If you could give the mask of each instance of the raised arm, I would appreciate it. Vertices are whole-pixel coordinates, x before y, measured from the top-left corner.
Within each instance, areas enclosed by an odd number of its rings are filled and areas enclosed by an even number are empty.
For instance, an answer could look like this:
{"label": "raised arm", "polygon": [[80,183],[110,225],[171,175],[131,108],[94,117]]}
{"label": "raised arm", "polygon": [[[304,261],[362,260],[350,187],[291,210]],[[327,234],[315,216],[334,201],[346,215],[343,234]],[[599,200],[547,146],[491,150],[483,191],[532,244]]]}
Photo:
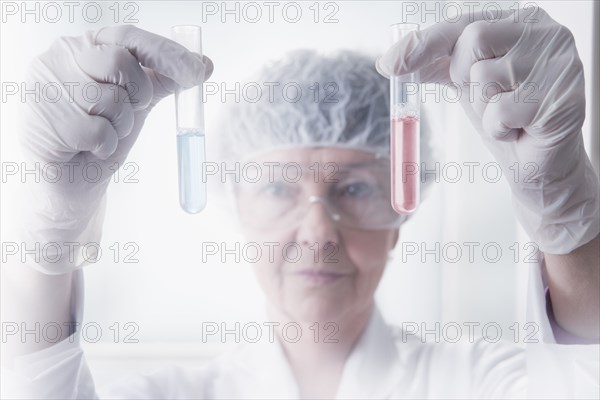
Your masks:
{"label": "raised arm", "polygon": [[[121,166],[135,142],[149,112],[158,101],[181,87],[191,87],[201,83],[212,73],[212,62],[193,53],[173,41],[131,26],[106,27],[79,37],[63,37],[56,40],[49,50],[35,59],[28,72],[28,87],[57,87],[62,92],[51,101],[40,96],[41,101],[30,100],[24,104],[19,135],[28,159],[27,169],[47,167],[45,173],[55,174],[40,182],[24,182],[23,189],[22,217],[17,238],[23,249],[36,249],[38,254],[28,254],[23,261],[20,256],[8,257],[2,266],[1,281],[3,327],[14,327],[19,333],[3,335],[2,366],[9,370],[13,368],[16,357],[28,355],[65,344],[65,339],[73,333],[73,302],[80,298],[74,296],[75,280],[81,276],[79,269],[96,256],[89,251],[81,253],[88,243],[100,243],[106,198],[106,189],[117,166]],[[24,330],[40,329],[48,324],[60,327],[59,336],[50,335],[20,334]],[[93,179],[88,177],[86,168],[91,165],[96,169]],[[86,88],[97,88],[100,93],[91,98]],[[48,393],[53,397],[63,397],[62,393]],[[43,374],[38,374],[39,379],[50,379]]]}
{"label": "raised arm", "polygon": [[[598,338],[600,321],[599,242],[600,223],[598,178],[585,151],[581,130],[585,118],[584,75],[573,36],[569,30],[552,19],[544,10],[536,6],[525,10],[505,10],[500,13],[465,14],[457,21],[442,22],[406,38],[395,45],[378,61],[378,70],[385,75],[399,75],[418,70],[424,82],[453,83],[462,88],[460,102],[487,147],[501,166],[511,188],[516,216],[530,237],[545,255],[550,295],[557,323],[566,331],[584,338]],[[514,168],[526,169],[534,173],[514,179]]]}

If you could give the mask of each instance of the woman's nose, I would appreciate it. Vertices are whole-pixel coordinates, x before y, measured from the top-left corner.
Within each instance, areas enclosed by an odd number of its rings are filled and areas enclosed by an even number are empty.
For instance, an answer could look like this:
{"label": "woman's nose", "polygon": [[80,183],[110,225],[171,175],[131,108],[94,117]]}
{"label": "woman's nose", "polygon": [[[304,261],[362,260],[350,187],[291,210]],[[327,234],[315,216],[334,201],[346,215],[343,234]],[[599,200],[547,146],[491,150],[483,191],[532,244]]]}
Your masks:
{"label": "woman's nose", "polygon": [[316,243],[321,247],[325,246],[329,243],[333,243],[337,244],[338,240],[338,233],[337,222],[340,216],[333,210],[329,206],[326,202],[315,196],[311,196],[307,205],[306,213],[299,226],[297,236],[300,245],[312,246]]}
{"label": "woman's nose", "polygon": [[339,221],[341,217],[340,216],[335,209],[331,206],[327,200],[321,197],[313,195],[312,195],[308,197],[308,207],[310,210],[310,206],[314,204],[320,203],[325,210],[328,214],[331,219],[335,222],[339,222]]}

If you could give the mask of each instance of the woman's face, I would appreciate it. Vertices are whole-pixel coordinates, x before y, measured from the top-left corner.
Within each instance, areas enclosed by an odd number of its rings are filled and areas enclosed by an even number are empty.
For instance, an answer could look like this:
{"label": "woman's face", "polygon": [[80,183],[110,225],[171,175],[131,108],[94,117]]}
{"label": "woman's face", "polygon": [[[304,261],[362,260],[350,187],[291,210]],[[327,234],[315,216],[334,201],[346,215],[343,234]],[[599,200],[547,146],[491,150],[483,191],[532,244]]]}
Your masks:
{"label": "woman's face", "polygon": [[[262,255],[252,266],[270,304],[294,321],[306,323],[332,321],[351,318],[372,305],[375,291],[381,278],[390,251],[394,248],[399,236],[398,228],[367,230],[363,228],[366,219],[389,211],[389,171],[371,153],[358,150],[334,148],[299,148],[273,151],[252,159],[262,168],[262,182],[241,184],[237,192],[237,200],[246,240],[262,247]],[[344,224],[334,220],[341,214],[343,222],[356,220],[346,216],[363,211],[362,223]],[[375,208],[368,209],[363,206],[372,199],[379,195]],[[350,209],[359,204],[361,209],[340,213],[335,211]],[[328,200],[328,204],[315,198],[309,203],[309,195]],[[290,165],[303,167],[298,179],[298,168],[285,168]],[[385,188],[375,194],[375,187]],[[282,211],[275,213],[281,203]]]}

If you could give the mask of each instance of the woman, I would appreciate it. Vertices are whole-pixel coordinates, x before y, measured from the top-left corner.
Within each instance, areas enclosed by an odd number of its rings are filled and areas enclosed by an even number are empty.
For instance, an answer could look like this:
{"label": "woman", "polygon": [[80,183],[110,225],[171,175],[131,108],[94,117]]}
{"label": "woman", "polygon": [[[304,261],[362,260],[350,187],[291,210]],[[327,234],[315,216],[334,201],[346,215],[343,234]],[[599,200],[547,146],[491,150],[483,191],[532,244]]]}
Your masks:
{"label": "woman", "polygon": [[[244,235],[255,243],[295,243],[301,251],[293,260],[277,252],[253,265],[269,304],[266,320],[273,324],[275,339],[249,343],[195,370],[167,368],[148,375],[138,375],[104,393],[102,397],[139,398],[313,398],[523,397],[552,391],[552,395],[578,397],[595,394],[597,380],[582,382],[579,367],[594,358],[594,348],[558,350],[553,346],[530,346],[526,349],[486,341],[428,344],[387,326],[374,305],[374,294],[390,253],[400,238],[400,220],[390,207],[387,81],[378,76],[365,58],[347,51],[332,58],[300,52],[266,68],[260,78],[280,82],[299,82],[302,87],[331,81],[339,85],[337,103],[305,97],[294,103],[282,98],[234,106],[235,115],[223,123],[227,161],[274,166],[274,176],[232,185]],[[507,124],[506,109],[494,110],[503,126],[487,119],[488,104],[466,104],[468,115],[483,133],[491,133],[502,142],[483,137],[503,167],[514,157],[538,156],[541,180],[556,173],[556,159],[561,160],[561,171],[566,180],[548,180],[550,191],[511,184],[520,221],[545,252],[547,280],[553,309],[547,317],[541,269],[537,268],[531,282],[537,321],[551,338],[550,324],[585,339],[598,341],[598,239],[598,205],[597,178],[590,172],[586,154],[579,152],[572,161],[573,149],[581,147],[581,133],[548,128],[569,117],[541,101],[527,123]],[[93,159],[105,167],[123,161],[136,139],[148,111],[178,85],[192,86],[210,74],[212,63],[194,57],[166,39],[129,27],[106,28],[81,38],[63,38],[33,66],[33,77],[37,82],[59,77],[117,83],[135,82],[140,90],[138,102],[90,106],[81,99],[52,108],[37,103],[24,133],[26,146],[37,159],[58,162]],[[78,343],[66,334],[59,343],[12,343],[17,354],[9,370],[18,395],[30,397],[91,398],[98,396]],[[33,269],[5,266],[2,291],[22,305],[12,321],[70,322],[81,319],[81,261],[64,259],[52,264],[36,263]],[[438,25],[392,48],[377,66],[384,75],[420,68],[424,79],[441,81],[475,71],[480,56],[464,56],[479,43],[468,40],[497,26],[482,20]],[[78,182],[35,189],[51,200],[33,214],[25,240],[64,242],[76,238],[81,244],[99,238],[107,180],[99,182]],[[582,75],[575,48],[560,26],[545,16],[535,32],[524,23],[505,23],[498,56],[527,51],[530,76],[544,68],[551,75],[545,56],[561,52],[574,63],[562,68],[572,77]],[[556,93],[577,93],[578,87],[567,87],[560,75],[548,80],[552,87],[541,87],[545,101]],[[290,179],[278,168],[286,162],[301,166],[301,179]],[[297,323],[305,334],[291,341],[283,326]],[[567,135],[545,147],[544,137],[536,137],[545,128],[554,135]],[[569,188],[570,197],[557,200],[551,193]],[[334,337],[314,336],[322,327]],[[520,61],[512,60],[515,71],[522,72]],[[573,94],[576,110],[584,107]],[[534,147],[525,134],[539,140]],[[54,122],[58,108],[63,120]],[[554,38],[539,46],[540,38]]]}

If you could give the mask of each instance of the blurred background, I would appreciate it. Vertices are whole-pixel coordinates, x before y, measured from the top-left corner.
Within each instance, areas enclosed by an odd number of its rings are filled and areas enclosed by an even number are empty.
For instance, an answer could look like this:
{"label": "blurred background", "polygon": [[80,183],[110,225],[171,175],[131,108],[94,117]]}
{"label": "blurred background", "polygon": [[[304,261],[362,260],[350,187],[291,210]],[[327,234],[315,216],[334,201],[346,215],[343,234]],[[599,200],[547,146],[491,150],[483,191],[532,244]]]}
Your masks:
{"label": "blurred background", "polygon": [[[99,385],[131,369],[145,368],[167,361],[191,363],[218,353],[232,344],[222,344],[217,337],[204,344],[201,339],[202,322],[234,324],[253,321],[265,305],[249,265],[230,256],[223,260],[218,256],[210,256],[202,263],[202,244],[212,242],[231,249],[242,239],[230,210],[222,206],[223,200],[210,192],[205,212],[188,216],[178,205],[174,99],[164,99],[152,112],[137,143],[115,183],[110,186],[100,262],[85,268],[86,292],[84,323],[90,323],[89,340],[83,342]],[[503,180],[483,179],[482,167],[493,160],[457,104],[427,101],[425,105],[430,127],[429,133],[435,152],[430,156],[442,166],[456,163],[464,167],[465,162],[477,163],[472,184],[464,175],[457,183],[445,178],[434,184],[417,212],[401,230],[401,238],[378,291],[378,304],[389,323],[399,325],[409,322],[431,326],[437,322],[496,322],[507,331],[514,322],[524,323],[527,274],[530,263],[524,262],[532,250],[513,217],[508,184]],[[360,50],[377,57],[390,45],[390,24],[400,22],[420,22],[424,28],[455,9],[461,2],[429,1],[411,3],[423,8],[414,16],[402,1],[354,1],[278,3],[270,23],[265,2],[254,2],[264,15],[255,23],[255,7],[247,2],[133,1],[96,3],[102,12],[95,21],[96,5],[88,9],[88,21],[81,15],[88,2],[78,2],[70,22],[66,6],[60,19],[42,18],[8,16],[3,2],[0,73],[4,95],[7,82],[22,82],[27,63],[60,36],[75,36],[116,23],[133,23],[140,28],[169,37],[171,25],[190,24],[202,25],[204,53],[214,61],[215,71],[209,81],[232,89],[267,61],[296,48],[310,48],[325,51],[342,48]],[[490,2],[469,2],[477,8],[500,6],[507,9],[528,3],[543,7],[553,18],[573,31],[586,75],[587,119],[584,126],[585,146],[598,168],[598,14],[599,6],[592,1]],[[0,154],[3,164],[19,160],[17,115],[20,104],[19,96],[2,97]],[[1,197],[2,241],[9,241],[17,222],[12,211],[19,206],[13,194],[17,181],[3,179]],[[219,95],[209,97],[205,106],[208,160],[217,132],[212,128],[223,105]],[[464,252],[456,263],[452,252],[434,251],[440,258],[423,250],[435,248],[437,242],[440,247],[455,242]],[[490,262],[481,252],[487,243],[503,252]],[[291,17],[298,8],[303,14],[296,23],[284,20],[281,12],[286,6]],[[464,242],[476,242],[473,261],[468,259]],[[43,7],[41,2],[14,2],[18,7]],[[401,251],[409,244],[419,247],[416,256]],[[103,331],[95,343],[96,325]]]}

